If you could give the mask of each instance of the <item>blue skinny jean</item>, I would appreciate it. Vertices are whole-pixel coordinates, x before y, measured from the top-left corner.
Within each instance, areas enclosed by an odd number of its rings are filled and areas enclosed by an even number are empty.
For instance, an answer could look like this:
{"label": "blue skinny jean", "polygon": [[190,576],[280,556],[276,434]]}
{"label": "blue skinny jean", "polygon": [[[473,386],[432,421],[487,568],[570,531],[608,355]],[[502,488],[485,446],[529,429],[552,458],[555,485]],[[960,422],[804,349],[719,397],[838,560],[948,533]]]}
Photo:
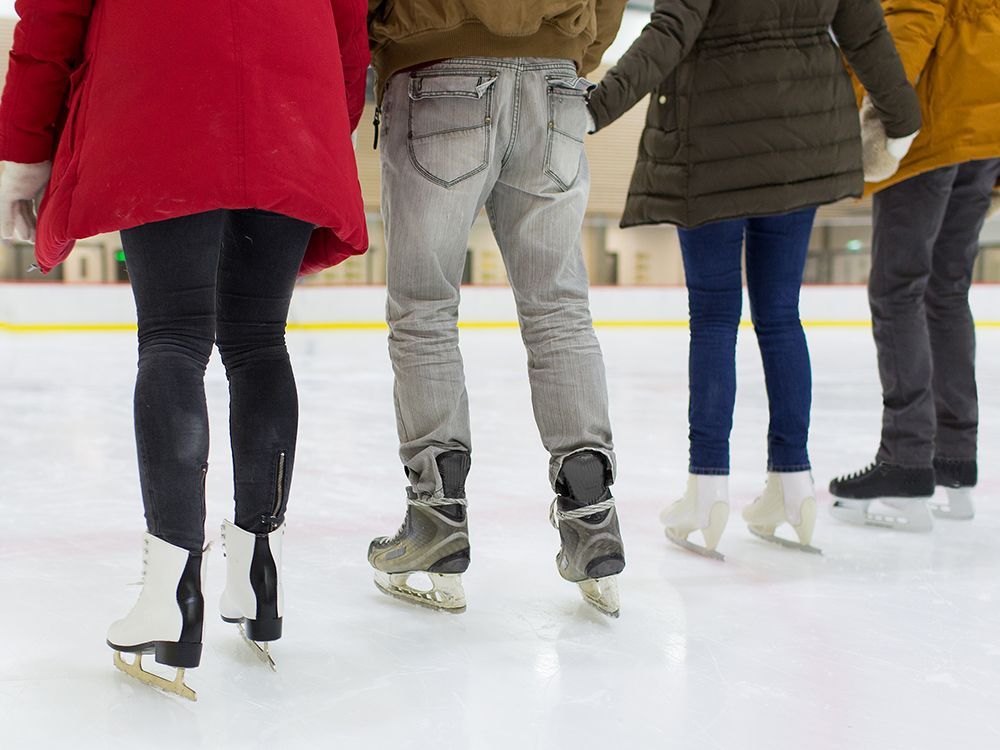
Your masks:
{"label": "blue skinny jean", "polygon": [[736,393],[736,345],[742,310],[742,256],[745,243],[747,284],[753,324],[761,353],[769,403],[768,471],[793,472],[811,469],[807,449],[812,387],[809,353],[799,314],[799,294],[816,209],[808,209],[784,215],[724,221],[692,229],[679,230],[689,298],[690,328],[689,381],[690,473],[706,475],[728,475],[730,467],[730,437]]}

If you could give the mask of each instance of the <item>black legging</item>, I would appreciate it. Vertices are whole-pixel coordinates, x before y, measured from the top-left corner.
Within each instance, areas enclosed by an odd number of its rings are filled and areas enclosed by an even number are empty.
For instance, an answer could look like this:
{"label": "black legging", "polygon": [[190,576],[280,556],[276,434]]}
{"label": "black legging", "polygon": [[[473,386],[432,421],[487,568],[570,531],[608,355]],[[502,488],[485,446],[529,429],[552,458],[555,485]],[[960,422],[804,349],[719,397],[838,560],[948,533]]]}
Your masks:
{"label": "black legging", "polygon": [[220,210],[146,225],[121,232],[137,308],[139,354],[135,401],[135,426],[144,509],[149,532],[170,543],[196,552],[204,547],[205,485],[209,447],[209,425],[203,377],[215,342],[218,346],[230,384],[230,427],[234,466],[236,524],[247,531],[265,534],[283,521],[291,481],[298,422],[297,390],[285,343],[285,324],[294,285],[313,226],[278,214],[254,210]]}

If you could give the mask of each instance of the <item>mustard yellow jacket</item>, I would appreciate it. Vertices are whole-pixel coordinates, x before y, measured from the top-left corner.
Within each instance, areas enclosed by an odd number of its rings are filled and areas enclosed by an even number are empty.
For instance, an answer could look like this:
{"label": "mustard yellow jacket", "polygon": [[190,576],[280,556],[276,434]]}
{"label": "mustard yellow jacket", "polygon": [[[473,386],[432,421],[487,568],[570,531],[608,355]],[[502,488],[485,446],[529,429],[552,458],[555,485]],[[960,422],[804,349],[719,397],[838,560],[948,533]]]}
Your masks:
{"label": "mustard yellow jacket", "polygon": [[1000,0],[881,0],[888,27],[894,39],[908,77],[915,85],[922,106],[923,122],[920,134],[896,175],[884,182],[869,186],[868,193],[875,192],[915,176],[944,166],[977,160],[1000,157]]}

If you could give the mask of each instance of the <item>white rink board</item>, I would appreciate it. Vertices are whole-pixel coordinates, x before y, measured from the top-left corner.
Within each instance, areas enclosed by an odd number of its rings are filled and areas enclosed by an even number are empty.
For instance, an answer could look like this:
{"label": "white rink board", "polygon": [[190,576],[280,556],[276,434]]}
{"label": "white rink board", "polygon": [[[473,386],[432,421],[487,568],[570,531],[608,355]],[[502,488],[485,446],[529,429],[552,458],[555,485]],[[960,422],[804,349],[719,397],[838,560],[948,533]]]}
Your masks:
{"label": "white rink board", "polygon": [[[0,326],[122,326],[135,324],[134,302],[128,285],[68,285],[0,284]],[[381,287],[303,287],[296,290],[289,315],[292,328],[306,326],[377,325],[385,320],[385,289]],[[598,287],[591,292],[593,317],[597,323],[676,324],[687,320],[686,291],[680,287]],[[863,323],[870,320],[865,288],[861,286],[812,286],[802,289],[802,319],[808,323]],[[512,324],[516,322],[516,311],[511,291],[502,287],[464,287],[462,291],[461,320],[467,324]],[[971,297],[977,321],[1000,322],[1000,288],[994,285],[975,285]],[[749,302],[744,299],[744,318],[749,320]]]}

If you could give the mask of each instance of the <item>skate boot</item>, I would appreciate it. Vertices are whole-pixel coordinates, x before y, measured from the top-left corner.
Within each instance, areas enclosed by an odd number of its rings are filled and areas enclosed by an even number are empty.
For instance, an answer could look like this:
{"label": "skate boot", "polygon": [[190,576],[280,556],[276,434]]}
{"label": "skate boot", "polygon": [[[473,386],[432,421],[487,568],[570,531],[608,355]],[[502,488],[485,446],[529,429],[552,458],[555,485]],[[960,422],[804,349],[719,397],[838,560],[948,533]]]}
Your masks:
{"label": "skate boot", "polygon": [[937,518],[956,520],[972,520],[975,515],[972,492],[977,483],[978,475],[977,462],[973,460],[934,458],[934,465],[936,485],[945,489],[946,497],[944,502],[931,501],[930,506],[933,513]]}
{"label": "skate boot", "polygon": [[226,622],[236,624],[243,639],[259,658],[274,670],[275,664],[269,650],[269,643],[280,639],[282,633],[283,593],[281,568],[282,558],[282,545],[285,528],[284,522],[269,534],[256,534],[243,530],[227,520],[222,523],[222,535],[227,571],[227,582],[220,601],[220,617]]}
{"label": "skate boot", "polygon": [[854,474],[835,479],[830,484],[830,492],[836,499],[831,509],[831,516],[847,523],[916,532],[929,532],[933,527],[933,520],[927,503],[934,493],[934,472],[932,468],[919,468],[902,467],[878,461],[865,469]]}
{"label": "skate boot", "polygon": [[[455,451],[440,455],[437,461],[443,482],[443,497],[419,498],[411,488],[407,489],[408,506],[404,523],[395,536],[375,539],[370,545],[368,559],[375,571],[375,585],[386,594],[414,604],[456,614],[466,611],[466,599],[460,576],[469,568],[470,554],[465,489],[465,479],[472,463],[468,453]],[[421,573],[429,580],[429,588],[415,586],[411,578]]]}
{"label": "skate boot", "polygon": [[609,477],[605,457],[593,451],[571,455],[564,463],[557,486],[559,492],[550,509],[550,522],[560,532],[561,548],[556,560],[559,572],[565,580],[578,584],[585,601],[606,615],[617,618],[620,613],[620,601],[617,578],[625,566],[623,547],[614,498],[608,488]]}
{"label": "skate boot", "polygon": [[[665,534],[671,542],[696,553],[713,559],[724,560],[724,556],[715,550],[728,521],[729,511],[728,476],[691,474],[689,478],[685,495],[662,512],[660,518],[665,527]],[[688,541],[689,534],[700,530],[706,545],[700,546]]]}
{"label": "skate boot", "polygon": [[[753,534],[767,541],[783,546],[819,555],[822,551],[811,545],[817,510],[813,481],[810,471],[789,473],[769,472],[764,493],[743,510],[743,517]],[[788,523],[798,536],[798,543],[776,536],[774,531],[784,523]]]}
{"label": "skate boot", "polygon": [[[194,691],[184,683],[185,670],[199,666],[202,650],[204,604],[202,587],[207,550],[198,554],[172,545],[146,532],[144,539],[143,574],[142,590],[135,606],[125,618],[111,624],[107,636],[107,643],[115,651],[114,664],[120,670],[146,684],[193,701],[197,699]],[[171,681],[142,669],[142,656],[153,653],[157,663],[177,668],[176,677]],[[136,654],[133,662],[125,662],[122,653]]]}

